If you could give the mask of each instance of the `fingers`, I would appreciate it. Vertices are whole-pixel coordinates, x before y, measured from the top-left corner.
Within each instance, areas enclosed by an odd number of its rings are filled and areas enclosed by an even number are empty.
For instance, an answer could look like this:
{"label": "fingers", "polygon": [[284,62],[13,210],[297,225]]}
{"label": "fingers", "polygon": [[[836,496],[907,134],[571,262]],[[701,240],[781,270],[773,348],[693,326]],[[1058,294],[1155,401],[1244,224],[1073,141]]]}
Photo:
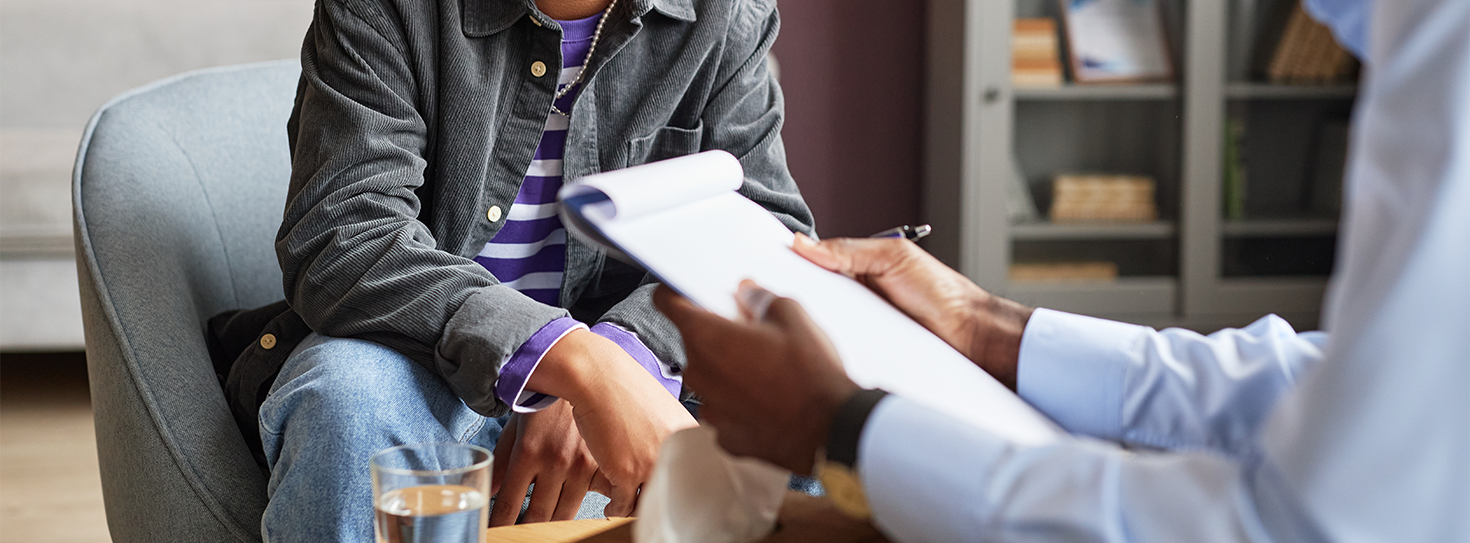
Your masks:
{"label": "fingers", "polygon": [[704,334],[719,333],[732,325],[731,321],[705,310],[661,283],[654,294],[654,305],[668,317],[689,341],[697,343]]}
{"label": "fingers", "polygon": [[827,270],[846,274],[843,261],[827,246],[815,241],[801,233],[796,233],[793,243],[793,251],[815,264]]}
{"label": "fingers", "polygon": [[611,482],[600,469],[593,474],[589,488],[590,491],[599,493],[605,496],[611,497],[613,486]]}
{"label": "fingers", "polygon": [[494,495],[498,493],[508,468],[516,439],[519,416],[512,416],[501,432],[500,437],[493,452],[491,487],[491,494]]}
{"label": "fingers", "polygon": [[567,479],[562,486],[560,496],[551,519],[552,521],[571,520],[575,518],[588,491],[592,481],[592,474],[582,473]]}
{"label": "fingers", "polygon": [[655,291],[653,298],[655,307],[676,323],[694,321],[698,322],[703,319],[714,316],[664,284],[660,284]]}
{"label": "fingers", "polygon": [[515,524],[529,486],[535,476],[528,470],[524,468],[528,463],[512,462],[512,466],[508,471],[504,482],[500,487],[490,518],[490,526],[505,526]]}
{"label": "fingers", "polygon": [[578,448],[579,456],[568,465],[567,475],[561,488],[561,492],[550,520],[571,520],[575,518],[587,493],[595,475],[599,470],[583,442]]}
{"label": "fingers", "polygon": [[637,504],[639,486],[615,486],[607,476],[600,470],[594,474],[589,490],[602,494],[610,499],[609,503],[604,509],[604,515],[610,518],[631,516]]}
{"label": "fingers", "polygon": [[629,486],[618,486],[611,489],[610,501],[604,510],[605,516],[610,518],[617,517],[626,517],[631,516],[636,506],[638,494],[638,488]]}
{"label": "fingers", "polygon": [[776,295],[758,285],[753,281],[746,279],[739,284],[736,294],[738,305],[742,314],[749,322],[756,323],[760,322],[764,319],[766,312],[770,305],[777,297]]}
{"label": "fingers", "polygon": [[[654,293],[654,305],[669,318],[686,335],[692,334],[697,337],[701,331],[728,333],[739,325],[701,308],[663,284]],[[810,322],[805,313],[795,301],[779,297],[747,278],[739,284],[735,297],[743,316],[752,323],[765,320],[771,307],[779,301],[785,306],[782,323]]]}
{"label": "fingers", "polygon": [[531,498],[524,514],[520,516],[519,523],[533,523],[549,521],[557,508],[562,494],[565,480],[556,478],[554,473],[543,471],[535,479],[536,485],[532,492]]}
{"label": "fingers", "polygon": [[761,287],[753,281],[747,279],[741,282],[736,297],[742,310],[751,321],[758,323],[762,322],[786,330],[814,330],[819,329],[799,303],[789,298],[780,297]]}
{"label": "fingers", "polygon": [[787,298],[779,298],[772,295],[773,299],[769,302],[769,306],[765,312],[764,321],[786,330],[799,330],[816,328],[815,324],[807,313],[797,301]]}
{"label": "fingers", "polygon": [[852,277],[878,275],[922,251],[914,243],[902,238],[837,238],[816,242],[798,232],[793,247],[794,251],[820,267]]}

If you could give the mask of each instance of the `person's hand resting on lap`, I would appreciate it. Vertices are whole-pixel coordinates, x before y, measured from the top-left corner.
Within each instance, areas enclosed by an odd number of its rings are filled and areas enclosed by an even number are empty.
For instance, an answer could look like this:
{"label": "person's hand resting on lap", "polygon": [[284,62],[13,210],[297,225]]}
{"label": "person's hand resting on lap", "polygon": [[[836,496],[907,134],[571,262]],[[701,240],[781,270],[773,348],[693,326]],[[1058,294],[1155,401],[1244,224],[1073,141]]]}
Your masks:
{"label": "person's hand resting on lap", "polygon": [[534,413],[514,413],[504,428],[495,449],[492,472],[492,495],[504,490],[504,499],[497,499],[490,517],[490,526],[502,526],[516,523],[522,503],[521,497],[533,481],[537,485],[522,520],[527,523],[554,520],[569,520],[575,517],[597,471],[597,464],[581,435],[576,429],[571,405],[566,400],[558,400],[552,405]]}
{"label": "person's hand resting on lap", "polygon": [[638,489],[650,475],[663,439],[677,430],[697,425],[686,409],[616,343],[586,330],[576,330],[566,335],[549,350],[527,384],[528,389],[562,398],[539,412],[513,415],[496,447],[493,483],[499,496],[491,515],[491,526],[515,524],[528,485],[537,484],[522,521],[531,522],[574,519],[587,490],[600,492],[611,499],[604,512],[609,517],[630,515],[636,504]]}

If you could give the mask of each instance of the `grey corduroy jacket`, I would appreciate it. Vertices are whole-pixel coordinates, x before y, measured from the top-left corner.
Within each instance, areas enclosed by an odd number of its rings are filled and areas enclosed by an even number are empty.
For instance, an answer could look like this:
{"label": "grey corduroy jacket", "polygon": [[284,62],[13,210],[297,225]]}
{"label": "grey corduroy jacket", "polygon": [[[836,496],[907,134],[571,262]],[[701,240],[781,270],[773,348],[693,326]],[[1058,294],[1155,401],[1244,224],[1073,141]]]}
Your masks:
{"label": "grey corduroy jacket", "polygon": [[[522,343],[549,321],[569,314],[587,322],[610,321],[632,331],[675,372],[686,362],[677,330],[651,306],[652,278],[575,240],[569,240],[560,308],[540,304],[505,286],[472,259],[504,223],[486,216],[490,207],[511,208],[547,120],[561,62],[559,25],[536,9],[532,0],[319,0],[301,52],[303,72],[289,127],[294,169],[276,249],[284,274],[285,303],[251,312],[222,315],[210,323],[227,394],[242,428],[255,429],[255,414],[284,358],[307,332],[368,339],[391,347],[439,374],[472,409],[494,417],[509,409],[493,395],[499,369]],[[787,169],[781,137],[783,98],[764,60],[780,26],[774,0],[619,0],[607,21],[571,113],[563,166],[565,180],[715,148],[738,156],[747,176],[740,193],[766,207],[793,230],[812,233],[813,219]],[[532,71],[538,60],[548,69]]]}

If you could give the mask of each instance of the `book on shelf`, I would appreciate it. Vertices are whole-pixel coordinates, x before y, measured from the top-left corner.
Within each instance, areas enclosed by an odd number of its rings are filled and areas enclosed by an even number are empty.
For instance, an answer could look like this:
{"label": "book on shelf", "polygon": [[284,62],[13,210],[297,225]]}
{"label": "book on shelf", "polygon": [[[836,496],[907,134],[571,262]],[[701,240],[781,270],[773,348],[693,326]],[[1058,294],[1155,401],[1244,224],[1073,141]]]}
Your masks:
{"label": "book on shelf", "polygon": [[1065,174],[1056,176],[1053,181],[1053,197],[1049,215],[1052,222],[1150,222],[1157,219],[1157,208],[1155,198],[1155,182],[1151,177],[1128,175],[1093,175]]}
{"label": "book on shelf", "polygon": [[1350,80],[1356,75],[1358,64],[1355,58],[1337,43],[1330,29],[1313,19],[1298,3],[1279,0],[1268,12],[1267,20],[1256,40],[1259,76],[1268,81],[1280,84],[1327,84]]}
{"label": "book on shelf", "polygon": [[1043,17],[1015,19],[1013,26],[1012,47],[1012,67],[1011,76],[1013,87],[1057,87],[1063,83],[1063,71],[1060,59],[1060,48],[1055,19]]}
{"label": "book on shelf", "polygon": [[1040,263],[1012,263],[1008,275],[1010,281],[1026,283],[1085,282],[1112,282],[1118,277],[1118,265],[1113,262],[1098,261],[1100,262],[1062,262]]}

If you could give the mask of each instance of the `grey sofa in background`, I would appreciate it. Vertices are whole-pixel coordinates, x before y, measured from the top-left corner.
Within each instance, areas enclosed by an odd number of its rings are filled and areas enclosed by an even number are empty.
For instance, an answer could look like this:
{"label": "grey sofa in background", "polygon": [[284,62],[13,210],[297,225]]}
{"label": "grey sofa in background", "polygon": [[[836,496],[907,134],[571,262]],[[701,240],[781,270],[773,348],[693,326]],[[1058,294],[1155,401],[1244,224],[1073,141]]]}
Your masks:
{"label": "grey sofa in background", "polygon": [[118,96],[96,113],[83,136],[73,176],[73,205],[77,261],[99,458],[109,528],[114,542],[205,541],[260,541],[260,519],[266,503],[266,479],[256,465],[236,427],[217,384],[203,334],[205,319],[226,309],[261,306],[282,298],[281,275],[271,246],[281,219],[290,168],[286,129],[300,67],[292,60],[199,70],[170,78]]}
{"label": "grey sofa in background", "polygon": [[312,0],[0,0],[0,147],[0,353],[82,351],[84,339],[72,238],[71,175],[83,129],[98,107],[119,93],[171,75],[202,68],[298,57],[304,34],[313,16]]}

